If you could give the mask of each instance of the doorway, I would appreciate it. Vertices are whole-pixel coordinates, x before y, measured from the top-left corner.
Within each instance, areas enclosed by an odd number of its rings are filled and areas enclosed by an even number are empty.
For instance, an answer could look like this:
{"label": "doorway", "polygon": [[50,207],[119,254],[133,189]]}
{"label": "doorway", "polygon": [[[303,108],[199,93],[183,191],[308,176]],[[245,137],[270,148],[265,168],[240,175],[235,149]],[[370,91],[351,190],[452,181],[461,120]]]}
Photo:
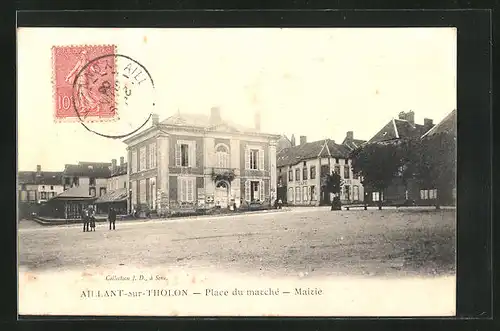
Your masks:
{"label": "doorway", "polygon": [[259,181],[251,181],[250,184],[250,201],[253,202],[257,200],[260,200],[260,185]]}
{"label": "doorway", "polygon": [[216,205],[218,205],[222,208],[227,208],[228,204],[228,197],[229,185],[224,181],[220,181],[216,183],[214,198]]}

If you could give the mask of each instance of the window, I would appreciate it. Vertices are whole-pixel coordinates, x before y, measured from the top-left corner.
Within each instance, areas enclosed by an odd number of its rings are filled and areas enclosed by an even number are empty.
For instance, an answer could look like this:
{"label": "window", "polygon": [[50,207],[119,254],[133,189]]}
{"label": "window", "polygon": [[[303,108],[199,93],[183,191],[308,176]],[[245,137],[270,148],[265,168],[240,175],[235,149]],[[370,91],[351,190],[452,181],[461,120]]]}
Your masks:
{"label": "window", "polygon": [[337,157],[335,160],[336,165],[337,164],[339,164],[339,160]]}
{"label": "window", "polygon": [[102,187],[100,189],[100,196],[102,196],[106,194],[106,188]]}
{"label": "window", "polygon": [[291,168],[288,173],[288,179],[290,182],[293,181],[293,171]]}
{"label": "window", "polygon": [[26,201],[28,197],[27,195],[27,191],[21,191],[20,198],[21,201]]}
{"label": "window", "polygon": [[216,157],[217,167],[220,168],[228,168],[230,167],[229,160],[230,162],[229,156],[229,152],[227,147],[223,145],[218,145],[216,148]]}
{"label": "window", "polygon": [[310,169],[310,179],[315,179],[316,175],[316,168],[315,166],[311,166]]}
{"label": "window", "polygon": [[303,173],[302,178],[303,180],[307,180],[308,178],[308,172],[307,167],[304,167],[303,169]]}
{"label": "window", "polygon": [[178,200],[181,202],[193,202],[194,200],[195,182],[195,178],[187,177],[178,177],[178,191],[179,195],[178,196]]}
{"label": "window", "polygon": [[139,181],[139,204],[144,204],[147,202],[146,197],[147,194],[146,181],[147,180],[143,179]]}
{"label": "window", "polygon": [[335,173],[339,175],[340,175],[340,166],[339,165],[335,165],[334,170]]}
{"label": "window", "polygon": [[49,198],[53,198],[55,196],[55,192],[50,192],[49,197]]}
{"label": "window", "polygon": [[302,190],[303,200],[305,202],[309,201],[309,198],[308,194],[309,188],[307,186],[303,186]]}
{"label": "window", "polygon": [[179,167],[196,167],[196,145],[195,141],[190,141],[178,140],[176,145],[175,156],[175,165]]}
{"label": "window", "polygon": [[345,166],[346,165],[350,164],[348,163],[348,159],[345,159],[344,162]]}
{"label": "window", "polygon": [[147,169],[146,164],[146,147],[144,146],[139,149],[139,171],[143,171]]}
{"label": "window", "polygon": [[253,149],[251,150],[250,151],[250,169],[258,169],[258,150]]}
{"label": "window", "polygon": [[47,199],[47,192],[40,192],[40,199],[45,200]]}
{"label": "window", "polygon": [[71,179],[69,177],[65,177],[64,180],[64,185],[71,185]]}
{"label": "window", "polygon": [[351,200],[350,191],[350,187],[351,186],[347,185],[345,186],[344,187],[344,195],[345,199],[350,201]]}
{"label": "window", "polygon": [[293,188],[289,188],[288,191],[288,200],[289,202],[293,202],[294,200],[293,194],[294,192]]}
{"label": "window", "polygon": [[91,177],[89,179],[89,185],[96,185],[96,179]]}
{"label": "window", "polygon": [[123,188],[127,188],[127,184],[125,181],[123,184]]}
{"label": "window", "polygon": [[294,201],[299,202],[300,202],[300,195],[301,197],[300,187],[296,187],[295,190],[295,196],[296,200]]}
{"label": "window", "polygon": [[151,143],[149,146],[149,168],[155,168],[156,166],[157,153],[156,148],[156,143]]}
{"label": "window", "polygon": [[137,150],[133,149],[131,153],[131,173],[136,173],[137,171]]}
{"label": "window", "polygon": [[300,169],[298,168],[296,168],[295,173],[295,179],[296,181],[300,181]]}
{"label": "window", "polygon": [[54,190],[54,186],[50,186],[50,189],[53,190]]}
{"label": "window", "polygon": [[356,185],[354,185],[353,188],[353,200],[355,201],[357,201],[361,200],[359,198],[359,187]]}
{"label": "window", "polygon": [[28,200],[31,201],[35,201],[36,199],[36,191],[32,190],[28,191]]}
{"label": "window", "polygon": [[311,200],[315,201],[316,200],[317,200],[316,192],[316,188],[315,186],[311,186],[310,188],[310,192]]}
{"label": "window", "polygon": [[437,197],[437,189],[432,189],[428,190],[426,189],[424,190],[420,190],[420,196],[421,200],[436,199]]}
{"label": "window", "polygon": [[347,165],[345,165],[344,168],[344,177],[345,179],[349,179],[350,177],[350,167]]}
{"label": "window", "polygon": [[45,190],[45,186],[43,185],[42,184],[42,189]]}
{"label": "window", "polygon": [[353,179],[359,179],[359,174],[354,172],[353,173]]}
{"label": "window", "polygon": [[383,193],[381,197],[379,192],[372,192],[372,201],[379,201],[383,200]]}
{"label": "window", "polygon": [[90,188],[89,191],[89,195],[93,197],[97,196],[96,195],[96,189],[94,188]]}

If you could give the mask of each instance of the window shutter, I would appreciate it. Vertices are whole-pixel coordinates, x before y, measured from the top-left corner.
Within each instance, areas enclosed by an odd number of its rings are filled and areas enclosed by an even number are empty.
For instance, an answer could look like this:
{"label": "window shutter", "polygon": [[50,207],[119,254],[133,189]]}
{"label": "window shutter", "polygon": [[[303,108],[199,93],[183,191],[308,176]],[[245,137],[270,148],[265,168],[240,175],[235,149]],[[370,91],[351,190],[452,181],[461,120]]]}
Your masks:
{"label": "window shutter", "polygon": [[[260,180],[260,187],[259,189],[260,197],[259,197],[261,201],[264,201],[265,197],[265,190],[264,181],[262,180]],[[259,157],[260,159],[260,156]]]}
{"label": "window shutter", "polygon": [[194,179],[191,179],[187,180],[187,201],[191,202],[194,201]]}
{"label": "window shutter", "polygon": [[189,158],[189,163],[190,167],[196,167],[196,142],[192,142],[190,145]]}
{"label": "window shutter", "polygon": [[250,153],[248,146],[245,149],[245,169],[250,169],[250,158],[249,151]]}
{"label": "window shutter", "polygon": [[180,166],[181,164],[181,146],[178,142],[175,147],[175,166]]}
{"label": "window shutter", "polygon": [[179,177],[177,179],[177,193],[178,197],[177,199],[178,201],[182,201],[182,179],[183,178]]}
{"label": "window shutter", "polygon": [[264,170],[264,150],[260,149],[259,148],[258,155],[258,159],[259,165],[258,163],[259,170]]}
{"label": "window shutter", "polygon": [[250,196],[251,198],[250,191],[250,182],[251,181],[247,180],[245,182],[245,201],[250,201]]}

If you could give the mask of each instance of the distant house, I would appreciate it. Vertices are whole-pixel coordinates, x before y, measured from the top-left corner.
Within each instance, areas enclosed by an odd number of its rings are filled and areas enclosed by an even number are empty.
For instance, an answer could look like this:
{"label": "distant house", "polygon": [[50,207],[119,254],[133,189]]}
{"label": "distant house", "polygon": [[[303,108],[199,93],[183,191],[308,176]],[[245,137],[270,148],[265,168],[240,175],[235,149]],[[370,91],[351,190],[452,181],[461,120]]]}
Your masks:
{"label": "distant house", "polygon": [[111,206],[117,210],[119,214],[126,214],[130,210],[127,207],[127,202],[129,194],[128,189],[128,173],[127,171],[128,163],[124,161],[124,157],[120,157],[120,164],[116,165],[116,159],[112,160],[110,171],[110,176],[107,180],[106,193],[98,198],[95,202],[97,206],[98,212],[107,213]]}
{"label": "distant house", "polygon": [[[391,184],[381,194],[375,189],[365,186],[367,194],[367,202],[375,203],[381,200],[389,204],[398,204],[408,202],[414,202],[422,205],[433,204],[436,197],[435,190],[431,189],[427,194],[421,194],[420,186],[415,179],[409,179],[405,185],[401,175],[396,175]],[[412,138],[419,139],[432,130],[435,126],[432,119],[425,118],[423,124],[419,124],[415,123],[415,115],[413,111],[407,112],[400,112],[397,118],[393,118],[378,131],[367,143],[390,143],[401,139]]]}
{"label": "distant house", "polygon": [[41,166],[37,165],[37,171],[18,171],[18,201],[23,202],[42,203],[55,196],[63,191],[62,178],[62,172],[46,171],[42,171]]}
{"label": "distant house", "polygon": [[107,180],[111,174],[111,163],[101,162],[80,162],[77,164],[66,164],[63,173],[63,180],[64,190],[67,190],[71,188],[80,186],[84,187],[88,187],[90,196],[97,197],[104,195],[107,189]]}
{"label": "distant house", "polygon": [[348,131],[346,134],[346,136],[343,141],[342,144],[343,145],[350,149],[351,151],[356,149],[360,147],[367,142],[365,141],[367,140],[355,139],[354,136],[354,132],[352,131]]}
{"label": "distant house", "polygon": [[281,135],[276,144],[276,152],[278,153],[283,149],[292,147],[292,143],[290,139],[285,135]]}
{"label": "distant house", "polygon": [[325,205],[330,204],[331,198],[325,189],[323,178],[334,171],[340,175],[342,180],[342,187],[340,195],[341,200],[345,203],[363,201],[364,194],[360,179],[352,171],[351,161],[349,158],[350,148],[342,144],[336,144],[334,140],[329,139],[321,140],[308,143],[306,136],[301,136],[299,145],[283,149],[277,155],[277,159],[278,197],[289,205]]}

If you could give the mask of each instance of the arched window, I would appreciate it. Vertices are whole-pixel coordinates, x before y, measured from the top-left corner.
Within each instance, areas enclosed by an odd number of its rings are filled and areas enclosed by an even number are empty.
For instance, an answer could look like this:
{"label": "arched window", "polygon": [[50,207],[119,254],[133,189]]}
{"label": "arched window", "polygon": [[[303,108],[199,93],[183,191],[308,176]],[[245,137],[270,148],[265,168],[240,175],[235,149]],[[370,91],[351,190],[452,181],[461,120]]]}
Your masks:
{"label": "arched window", "polygon": [[216,146],[216,157],[217,167],[220,168],[228,168],[230,167],[229,150],[227,146],[223,144],[220,144]]}

